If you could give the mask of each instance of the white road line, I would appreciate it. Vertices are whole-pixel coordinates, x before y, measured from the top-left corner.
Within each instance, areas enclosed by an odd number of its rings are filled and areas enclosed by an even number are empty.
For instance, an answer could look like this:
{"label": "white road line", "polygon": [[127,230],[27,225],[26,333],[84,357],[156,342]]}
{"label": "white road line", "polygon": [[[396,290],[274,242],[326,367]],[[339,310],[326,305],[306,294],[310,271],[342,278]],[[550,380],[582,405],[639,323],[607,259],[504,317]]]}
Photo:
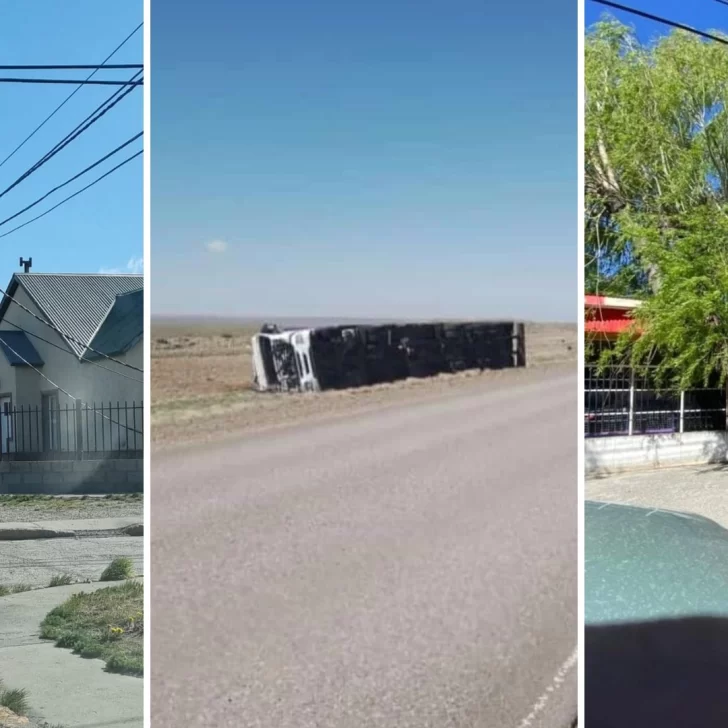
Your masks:
{"label": "white road line", "polygon": [[536,718],[545,708],[551,696],[559,690],[564,682],[566,677],[576,664],[578,657],[578,648],[575,648],[571,654],[556,673],[551,683],[537,700],[534,704],[530,712],[521,722],[517,728],[530,728]]}

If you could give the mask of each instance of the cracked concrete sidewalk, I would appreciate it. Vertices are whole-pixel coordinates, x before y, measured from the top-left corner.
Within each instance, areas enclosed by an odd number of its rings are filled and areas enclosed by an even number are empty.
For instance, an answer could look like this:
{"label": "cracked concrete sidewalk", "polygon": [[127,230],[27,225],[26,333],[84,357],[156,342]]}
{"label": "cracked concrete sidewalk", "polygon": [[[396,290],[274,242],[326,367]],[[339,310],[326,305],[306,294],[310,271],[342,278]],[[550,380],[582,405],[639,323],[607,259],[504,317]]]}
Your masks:
{"label": "cracked concrete sidewalk", "polygon": [[87,728],[92,725],[107,728],[143,728],[143,679],[105,672],[103,661],[83,658],[39,638],[40,623],[48,613],[74,593],[89,592],[110,586],[108,582],[57,587],[0,597],[0,667],[9,686],[27,689],[31,710],[29,717],[33,722],[43,720],[52,725],[60,724],[65,728]]}

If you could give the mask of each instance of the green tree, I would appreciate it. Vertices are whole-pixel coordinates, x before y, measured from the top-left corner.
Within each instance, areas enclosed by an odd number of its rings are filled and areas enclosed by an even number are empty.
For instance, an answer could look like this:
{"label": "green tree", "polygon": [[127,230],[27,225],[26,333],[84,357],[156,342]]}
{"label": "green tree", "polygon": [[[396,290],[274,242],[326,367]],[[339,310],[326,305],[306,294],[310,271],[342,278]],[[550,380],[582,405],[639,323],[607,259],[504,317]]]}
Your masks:
{"label": "green tree", "polygon": [[680,31],[667,35],[648,45],[641,45],[630,28],[610,19],[596,24],[587,35],[585,46],[585,279],[588,290],[617,294],[645,294],[659,284],[659,273],[653,261],[645,260],[640,239],[633,237],[634,230],[670,229],[687,213],[708,203],[724,207],[728,199],[728,116],[724,107],[728,94],[728,48]]}
{"label": "green tree", "polygon": [[624,335],[619,341],[611,357],[629,361],[638,367],[648,364],[655,364],[658,384],[667,388],[686,389],[696,386],[707,386],[717,376],[722,387],[728,379],[728,215],[715,205],[705,205],[681,217],[680,226],[661,231],[633,224],[625,226],[627,231],[641,238],[642,259],[660,272],[660,285],[652,295],[647,297],[635,314],[635,322],[641,336]]}
{"label": "green tree", "polygon": [[645,301],[636,314],[642,337],[623,336],[612,355],[629,359],[634,366],[657,362],[659,379],[665,386],[686,388],[707,383],[717,370],[724,384],[728,375],[728,268],[728,108],[728,48],[678,30],[647,45],[640,44],[630,28],[607,19],[591,28],[585,43],[585,283],[587,291],[638,296]]}

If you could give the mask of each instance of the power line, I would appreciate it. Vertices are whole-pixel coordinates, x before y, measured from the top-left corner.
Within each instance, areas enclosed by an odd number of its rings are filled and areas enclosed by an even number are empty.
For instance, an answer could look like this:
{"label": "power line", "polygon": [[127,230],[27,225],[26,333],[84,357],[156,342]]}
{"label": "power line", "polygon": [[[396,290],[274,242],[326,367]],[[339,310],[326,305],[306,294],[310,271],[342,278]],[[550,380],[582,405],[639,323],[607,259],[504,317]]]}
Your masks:
{"label": "power line", "polygon": [[[80,398],[75,397],[66,390],[58,385],[21,355],[6,342],[2,336],[2,332],[0,332],[0,343],[8,349],[21,361],[32,369],[52,386],[62,392],[75,402],[82,401]],[[142,432],[126,425],[121,425],[121,423],[114,420],[109,416],[105,415],[103,411],[99,412],[95,407],[88,407],[88,403],[86,403],[86,411],[90,410],[95,414],[100,414],[102,418],[106,419],[120,428],[122,427],[126,430],[130,430],[136,434],[143,435]]]}
{"label": "power line", "polygon": [[726,45],[728,45],[728,39],[720,37],[662,17],[640,10],[626,6],[607,0],[592,0],[593,2],[630,13],[637,16],[667,25],[682,30],[686,31],[707,39]]}
{"label": "power line", "polygon": [[16,78],[0,78],[0,83],[38,84],[98,85],[107,86],[138,86],[143,84],[142,80],[133,82],[127,81],[93,80],[52,79]]}
{"label": "power line", "polygon": [[[133,91],[135,87],[131,87],[125,90],[117,90],[90,114],[36,163],[0,193],[1,198],[47,162],[105,115],[109,111]],[[140,75],[142,71],[138,71],[131,79]]]}
{"label": "power line", "polygon": [[139,69],[143,68],[143,64],[104,64],[70,65],[0,65],[0,70],[83,70],[94,69],[98,70],[105,69]]}
{"label": "power line", "polygon": [[57,191],[71,183],[99,165],[144,135],[142,131],[119,146],[103,157],[69,179],[61,184],[56,186],[44,195],[13,215],[1,221],[0,226],[1,226],[21,215],[35,206]]}
{"label": "power line", "polygon": [[[0,343],[8,349],[26,365],[28,366],[52,386],[62,392],[75,402],[82,401],[80,398],[75,397],[66,390],[58,385],[21,355],[6,342],[2,336],[2,332],[0,332]],[[86,411],[91,410],[95,415],[100,414],[102,418],[106,419],[117,426],[121,429],[121,427],[136,434],[143,435],[143,432],[128,426],[114,420],[111,417],[104,414],[103,410],[100,412],[94,407],[89,408],[87,402]]]}
{"label": "power line", "polygon": [[[76,358],[73,352],[69,351],[68,349],[25,329],[21,326],[10,321],[5,320],[4,323],[12,326],[26,334],[27,336],[31,336],[67,354]],[[81,360],[84,361],[107,371],[121,376],[134,382],[143,384],[143,381],[130,376],[120,371],[106,367],[96,361],[88,359]]]}
{"label": "power line", "polygon": [[[83,86],[80,85],[66,97],[26,138],[7,156],[0,163],[0,168],[11,158],[60,110]],[[143,21],[103,60],[104,64],[112,58],[139,30],[143,25]],[[98,72],[95,70],[84,80],[88,81]]]}
{"label": "power line", "polygon": [[40,219],[83,192],[92,187],[99,182],[143,153],[143,150],[141,150],[125,160],[95,180],[68,197],[62,200],[58,203],[41,214],[10,230],[0,235],[0,238],[5,237]]}
{"label": "power line", "polygon": [[40,376],[47,381],[54,387],[65,394],[75,402],[78,399],[72,395],[67,391],[55,383],[48,377],[23,357],[2,338],[2,332],[0,332],[0,342],[26,365],[32,369]]}
{"label": "power line", "polygon": [[[28,172],[31,173],[41,166],[53,156],[60,151],[114,106],[123,98],[127,96],[134,88],[127,89],[118,89],[113,93],[89,114],[70,132],[37,162]],[[137,71],[129,80],[134,80],[141,76],[142,71]],[[98,113],[100,117],[94,117]],[[85,127],[86,122],[90,122]]]}

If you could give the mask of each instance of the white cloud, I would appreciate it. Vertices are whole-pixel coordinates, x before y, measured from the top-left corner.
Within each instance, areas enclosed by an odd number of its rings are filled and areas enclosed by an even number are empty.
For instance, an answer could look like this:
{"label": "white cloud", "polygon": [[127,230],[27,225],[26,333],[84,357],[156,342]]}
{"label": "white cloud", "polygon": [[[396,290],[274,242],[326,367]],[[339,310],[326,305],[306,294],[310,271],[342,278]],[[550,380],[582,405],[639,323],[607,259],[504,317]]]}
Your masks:
{"label": "white cloud", "polygon": [[129,259],[125,268],[101,268],[98,273],[105,274],[142,274],[144,270],[144,262],[142,257],[137,258],[133,257]]}
{"label": "white cloud", "polygon": [[204,244],[209,253],[214,253],[218,254],[226,252],[228,246],[226,242],[222,240],[214,240]]}
{"label": "white cloud", "polygon": [[127,264],[127,270],[129,273],[140,274],[144,273],[144,261],[142,257],[136,258],[132,257]]}

